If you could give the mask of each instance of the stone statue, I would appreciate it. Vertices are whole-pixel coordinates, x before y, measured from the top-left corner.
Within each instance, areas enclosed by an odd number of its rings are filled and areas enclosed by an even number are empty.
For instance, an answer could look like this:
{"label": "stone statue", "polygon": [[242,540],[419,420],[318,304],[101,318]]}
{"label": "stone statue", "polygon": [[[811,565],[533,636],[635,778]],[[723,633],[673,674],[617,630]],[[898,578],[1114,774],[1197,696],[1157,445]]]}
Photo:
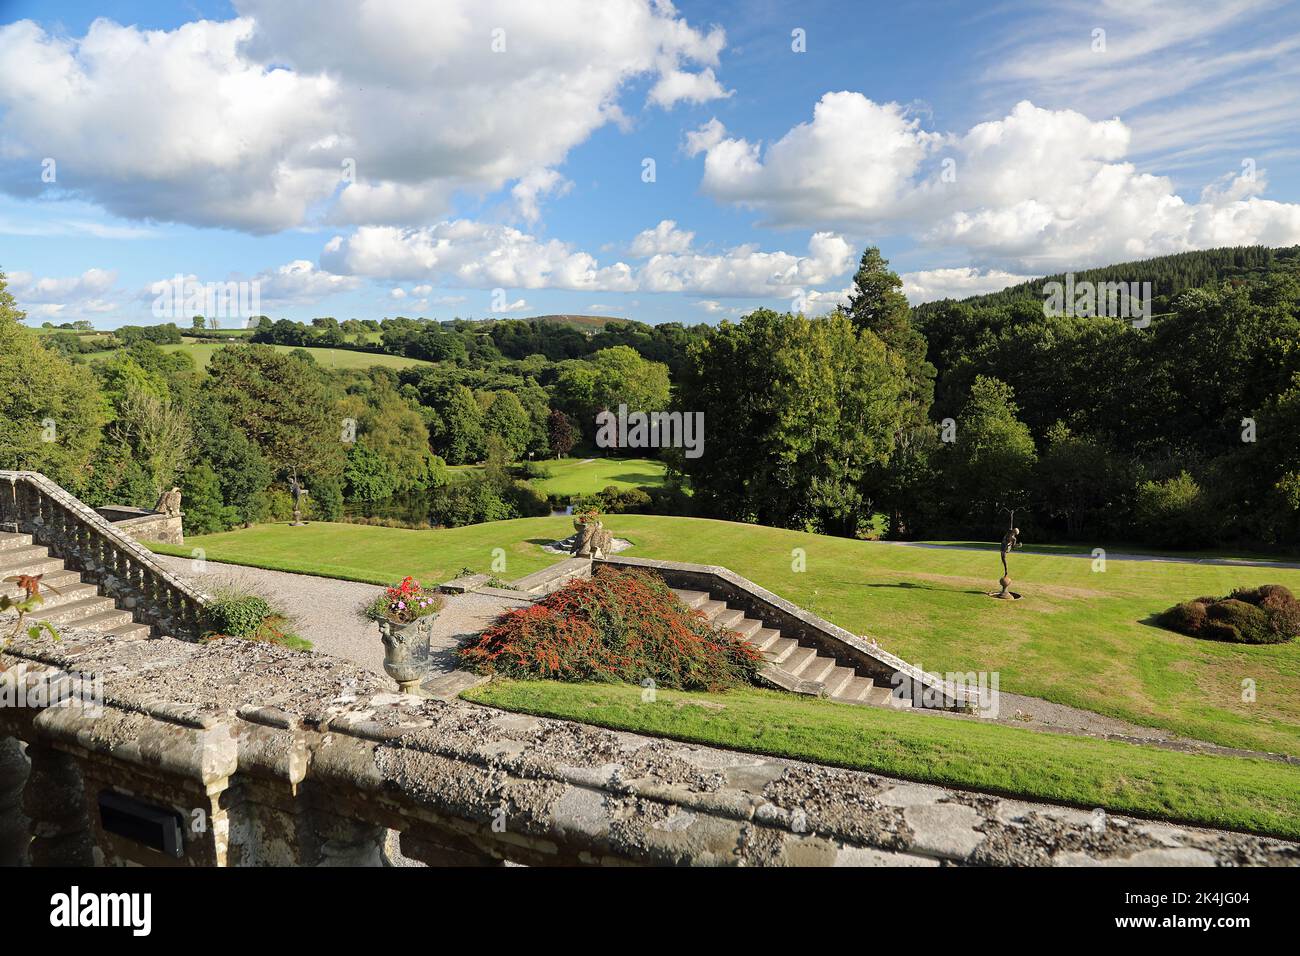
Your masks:
{"label": "stone statue", "polygon": [[169,491],[162,493],[153,511],[170,517],[175,517],[181,515],[181,493],[179,488],[173,487]]}
{"label": "stone statue", "polygon": [[574,524],[577,534],[572,553],[576,557],[604,558],[612,551],[612,534],[605,529],[598,518],[592,516],[585,519],[575,517]]}
{"label": "stone statue", "polygon": [[295,474],[290,477],[290,488],[293,498],[293,521],[290,523],[294,526],[302,526],[306,524],[302,519],[302,499],[309,495],[308,491]]}
{"label": "stone statue", "polygon": [[1012,550],[1019,548],[1020,544],[1018,537],[1019,529],[1015,527],[1011,527],[1001,540],[1000,555],[1004,573],[999,582],[1002,590],[993,596],[1006,600],[1013,600],[1018,599],[1018,595],[1009,590],[1011,582],[1007,560],[1008,553]]}

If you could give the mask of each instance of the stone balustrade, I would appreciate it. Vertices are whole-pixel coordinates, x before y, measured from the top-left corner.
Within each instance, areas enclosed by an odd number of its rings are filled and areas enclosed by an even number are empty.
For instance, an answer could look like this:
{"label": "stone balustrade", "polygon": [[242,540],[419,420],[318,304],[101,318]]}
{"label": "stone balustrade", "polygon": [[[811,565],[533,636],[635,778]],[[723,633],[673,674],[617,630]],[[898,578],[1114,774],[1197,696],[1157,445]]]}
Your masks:
{"label": "stone balustrade", "polygon": [[0,471],[0,530],[26,533],[86,579],[96,584],[139,622],[150,624],[156,633],[186,639],[196,639],[202,631],[202,612],[207,596],[161,565],[147,549],[141,546],[92,509],[38,472]]}
{"label": "stone balustrade", "polygon": [[[571,722],[517,715],[462,702],[392,694],[383,678],[341,659],[235,639],[198,644],[166,639],[130,640],[69,628],[60,641],[17,639],[0,656],[0,863],[87,865],[378,865],[396,830],[404,857],[439,865],[564,864],[779,865],[1100,864],[1299,864],[1300,847],[1294,843],[1019,802],[813,765],[617,733]],[[181,835],[174,854],[150,847],[102,806],[123,799],[143,802],[154,833],[161,823]],[[102,682],[102,707],[54,706],[41,688],[66,673]],[[25,756],[7,736],[25,741]]]}

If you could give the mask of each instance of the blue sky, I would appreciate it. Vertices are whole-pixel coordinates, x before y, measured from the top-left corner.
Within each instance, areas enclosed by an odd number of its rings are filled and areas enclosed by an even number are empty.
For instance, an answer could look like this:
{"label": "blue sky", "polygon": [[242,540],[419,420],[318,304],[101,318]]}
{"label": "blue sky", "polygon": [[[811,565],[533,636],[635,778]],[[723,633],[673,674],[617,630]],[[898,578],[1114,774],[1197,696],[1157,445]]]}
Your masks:
{"label": "blue sky", "polygon": [[152,284],[179,274],[201,283],[256,282],[262,311],[277,317],[492,316],[601,312],[649,321],[718,321],[764,306],[822,311],[840,301],[864,245],[881,245],[914,301],[986,291],[1038,274],[1225,244],[1300,244],[1300,11],[1283,3],[835,3],[473,0],[79,4],[0,2],[0,265],[31,322],[88,319],[101,327],[155,321]]}

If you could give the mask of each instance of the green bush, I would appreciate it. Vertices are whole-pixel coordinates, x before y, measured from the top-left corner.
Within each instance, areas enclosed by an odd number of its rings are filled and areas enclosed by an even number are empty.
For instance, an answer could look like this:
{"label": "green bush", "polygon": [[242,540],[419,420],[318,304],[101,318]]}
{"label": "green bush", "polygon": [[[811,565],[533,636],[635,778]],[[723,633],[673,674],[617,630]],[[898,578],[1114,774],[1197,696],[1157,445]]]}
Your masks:
{"label": "green bush", "polygon": [[1270,644],[1288,641],[1300,634],[1300,603],[1288,589],[1280,585],[1263,585],[1255,588],[1239,588],[1223,599],[1203,597],[1174,606],[1157,616],[1156,621],[1159,625],[1184,634],[1208,639],[1250,644]]}
{"label": "green bush", "polygon": [[1255,644],[1268,642],[1269,629],[1267,617],[1261,609],[1252,604],[1236,599],[1231,598],[1206,606],[1206,614],[1209,619],[1229,626],[1235,630],[1237,642]]}
{"label": "green bush", "polygon": [[264,620],[272,614],[271,606],[262,598],[252,595],[221,598],[209,603],[205,608],[205,621],[206,629],[217,634],[235,637],[248,637],[256,634],[261,627]]}
{"label": "green bush", "polygon": [[1218,519],[1198,483],[1185,471],[1176,476],[1162,481],[1146,481],[1138,487],[1134,504],[1135,517],[1143,540],[1159,547],[1178,548],[1190,548],[1212,544],[1217,537]]}

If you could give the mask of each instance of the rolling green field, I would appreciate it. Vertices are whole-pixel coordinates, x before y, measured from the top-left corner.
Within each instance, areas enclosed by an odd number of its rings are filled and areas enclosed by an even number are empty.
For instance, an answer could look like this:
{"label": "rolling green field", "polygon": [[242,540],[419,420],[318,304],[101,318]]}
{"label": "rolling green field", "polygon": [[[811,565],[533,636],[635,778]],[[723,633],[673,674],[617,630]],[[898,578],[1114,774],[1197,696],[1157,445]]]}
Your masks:
{"label": "rolling green field", "polygon": [[532,483],[541,493],[562,498],[596,493],[610,486],[623,489],[641,486],[658,487],[664,483],[666,468],[662,462],[650,459],[615,459],[601,458],[586,460],[570,458],[543,462],[551,476],[544,479],[536,479]]}
{"label": "rolling green field", "polygon": [[873,707],[858,707],[761,689],[739,689],[721,693],[693,693],[659,690],[653,703],[642,700],[642,688],[623,684],[569,684],[556,682],[496,680],[463,693],[465,699],[514,711],[569,719],[643,734],[877,772],[922,782],[1003,793],[1013,796],[1271,834],[1291,838],[1300,837],[1300,768],[1267,760],[1180,753],[1153,747],[942,718]]}
{"label": "rolling green field", "polygon": [[[1222,595],[1239,586],[1274,582],[1300,591],[1300,570],[1110,560],[1104,573],[1096,573],[1090,560],[1060,555],[1016,553],[1011,564],[1016,589],[1027,599],[1009,604],[987,598],[1001,571],[996,553],[950,549],[924,549],[709,520],[645,515],[608,516],[607,528],[635,544],[629,555],[721,565],[931,671],[991,671],[999,673],[1001,690],[1039,697],[1230,746],[1300,755],[1300,641],[1270,646],[1247,646],[1199,640],[1154,627],[1149,619],[1174,603],[1204,594]],[[448,579],[463,566],[489,571],[493,547],[506,550],[509,580],[554,562],[539,545],[571,533],[568,518],[537,518],[434,531],[414,531],[319,523],[302,528],[274,525],[193,538],[180,554],[200,546],[209,559],[372,581],[390,581],[409,573],[430,582]],[[1254,700],[1243,700],[1243,681],[1253,688]]]}
{"label": "rolling green field", "polygon": [[[361,369],[377,366],[400,369],[415,366],[432,364],[423,360],[384,354],[368,353],[343,349],[321,348],[306,348],[307,352],[324,368]],[[192,356],[198,368],[206,368],[215,350],[226,347],[220,344],[193,342],[158,346],[165,352],[184,352]],[[103,361],[115,354],[111,350],[88,355],[90,361]],[[270,348],[283,352],[292,352],[294,347],[274,345]]]}

